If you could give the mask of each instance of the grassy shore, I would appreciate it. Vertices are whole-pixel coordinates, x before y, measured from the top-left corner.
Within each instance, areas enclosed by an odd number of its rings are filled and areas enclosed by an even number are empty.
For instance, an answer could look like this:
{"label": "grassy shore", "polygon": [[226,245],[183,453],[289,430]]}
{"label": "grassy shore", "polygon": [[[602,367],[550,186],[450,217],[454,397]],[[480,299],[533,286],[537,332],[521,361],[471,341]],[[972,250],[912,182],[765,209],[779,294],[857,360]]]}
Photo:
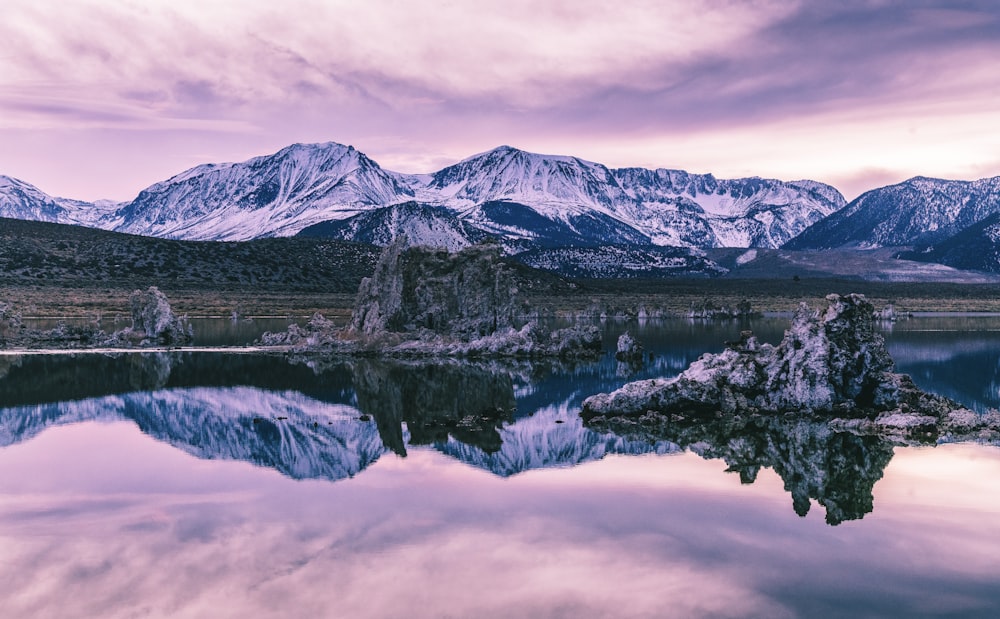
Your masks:
{"label": "grassy shore", "polygon": [[826,294],[863,293],[879,309],[892,302],[898,312],[1000,312],[1000,286],[993,284],[975,284],[876,282],[843,279],[803,278],[798,280],[754,279],[668,280],[638,282],[625,280],[580,282],[581,290],[575,296],[578,306],[581,298],[592,297],[597,304],[607,303],[613,307],[630,308],[643,304],[656,307],[673,314],[685,314],[691,306],[709,299],[717,305],[732,306],[745,299],[750,302],[755,311],[793,312],[802,301],[813,307],[824,307]]}
{"label": "grassy shore", "polygon": [[[746,298],[757,311],[793,311],[801,301],[820,308],[827,293],[863,293],[879,308],[893,302],[898,312],[1000,312],[1000,286],[976,284],[883,283],[828,279],[805,279],[798,281],[713,279],[709,280],[658,280],[578,281],[553,291],[538,285],[526,293],[529,303],[543,314],[580,314],[598,310],[613,314],[635,314],[640,306],[669,315],[684,315],[692,305],[709,300],[718,305],[732,306]],[[223,287],[219,288],[180,286],[168,281],[151,280],[142,285],[156,285],[168,296],[175,311],[194,317],[229,316],[234,310],[243,316],[309,316],[318,311],[330,317],[349,315],[356,295],[346,292],[284,290],[278,287]],[[27,317],[64,317],[73,318],[110,317],[128,314],[128,296],[137,285],[77,285],[0,283],[0,299]]]}

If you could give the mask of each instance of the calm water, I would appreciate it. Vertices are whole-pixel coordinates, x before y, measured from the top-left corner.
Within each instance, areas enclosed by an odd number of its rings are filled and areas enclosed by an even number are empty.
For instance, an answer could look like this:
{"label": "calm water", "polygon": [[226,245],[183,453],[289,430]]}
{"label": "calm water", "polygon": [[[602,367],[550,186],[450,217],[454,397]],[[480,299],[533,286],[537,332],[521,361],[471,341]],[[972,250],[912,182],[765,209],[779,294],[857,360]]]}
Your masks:
{"label": "calm water", "polygon": [[[637,327],[652,360],[640,369],[617,363],[609,356],[589,364],[310,363],[265,356],[203,353],[0,357],[0,598],[4,617],[634,617],[998,616],[1000,612],[1000,447],[972,443],[908,449],[791,420],[775,420],[741,428],[704,426],[659,437],[604,434],[582,427],[577,415],[582,398],[641,377],[676,374],[705,351],[717,351],[742,327],[675,322]],[[919,318],[887,326],[887,340],[899,370],[911,373],[920,385],[979,409],[999,405],[1000,318]],[[777,342],[788,321],[767,318],[752,325],[763,339]],[[605,333],[609,349],[625,325],[608,324]]]}

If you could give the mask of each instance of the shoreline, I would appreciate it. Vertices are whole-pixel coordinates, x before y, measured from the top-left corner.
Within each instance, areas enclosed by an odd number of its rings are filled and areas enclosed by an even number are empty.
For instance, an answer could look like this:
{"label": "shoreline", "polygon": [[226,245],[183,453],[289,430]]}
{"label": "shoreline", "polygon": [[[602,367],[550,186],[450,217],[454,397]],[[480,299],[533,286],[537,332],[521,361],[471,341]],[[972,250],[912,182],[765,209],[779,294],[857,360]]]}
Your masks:
{"label": "shoreline", "polygon": [[[264,344],[249,342],[242,344],[188,344],[181,346],[162,345],[125,347],[97,346],[35,347],[22,345],[13,347],[0,347],[0,358],[25,355],[120,354],[170,353],[266,354],[299,354],[342,357],[346,358],[380,356],[379,351],[315,350],[303,349],[301,345],[285,344]],[[762,312],[750,317],[718,318],[692,318],[685,316],[659,316],[639,319],[634,316],[610,316],[602,318],[591,315],[565,315],[546,317],[541,320],[561,322],[569,321],[585,324],[602,325],[606,324],[625,325],[632,323],[649,324],[679,322],[708,325],[752,324],[756,320],[791,320],[794,312]],[[999,319],[1000,312],[934,312],[926,311],[904,315],[893,321],[875,320],[879,330],[891,331],[895,325],[915,321],[918,328],[920,320],[932,320],[942,318]],[[431,359],[437,356],[415,352],[409,355],[391,353],[383,350],[385,358],[400,359],[404,358]],[[205,316],[192,319],[203,320],[231,321],[227,316]],[[56,317],[29,318],[23,320],[56,321],[61,319]],[[84,317],[65,317],[72,323],[77,321],[84,322]],[[286,319],[288,316],[269,316],[262,319]],[[1000,331],[1000,319],[996,327],[981,331]],[[461,359],[474,358],[458,355],[449,358]],[[962,332],[968,329],[954,329]],[[603,352],[614,352],[610,349]]]}
{"label": "shoreline", "polygon": [[[1000,314],[1000,286],[977,284],[930,285],[918,283],[888,283],[839,280],[803,280],[798,282],[771,280],[581,280],[572,282],[573,290],[530,290],[524,295],[533,310],[543,316],[568,317],[590,314],[636,315],[641,307],[659,315],[685,317],[690,308],[707,300],[723,306],[734,306],[744,300],[749,302],[753,311],[766,314],[792,312],[803,302],[819,307],[827,294],[857,292],[866,296],[878,309],[893,303],[898,314]],[[261,290],[239,289],[191,288],[151,279],[147,285],[155,285],[166,294],[175,313],[193,318],[227,318],[235,311],[241,319],[306,318],[318,312],[331,319],[350,315],[358,295],[354,293],[268,289]],[[0,301],[32,320],[67,320],[128,317],[128,295],[134,290],[146,286],[75,286],[8,284],[0,283]]]}

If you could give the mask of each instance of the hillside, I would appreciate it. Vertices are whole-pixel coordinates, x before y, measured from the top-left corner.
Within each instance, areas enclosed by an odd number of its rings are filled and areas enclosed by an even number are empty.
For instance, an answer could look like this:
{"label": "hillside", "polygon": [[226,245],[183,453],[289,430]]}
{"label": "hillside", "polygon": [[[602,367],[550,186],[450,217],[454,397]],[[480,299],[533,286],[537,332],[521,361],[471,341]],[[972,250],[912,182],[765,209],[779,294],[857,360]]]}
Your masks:
{"label": "hillside", "polygon": [[178,241],[110,232],[77,226],[6,219],[0,219],[0,281],[6,284],[51,283],[67,286],[109,285],[141,286],[149,282],[160,282],[184,287],[213,289],[242,288],[312,292],[355,293],[362,277],[371,271],[379,249],[367,245],[320,239],[261,239],[240,243]]}

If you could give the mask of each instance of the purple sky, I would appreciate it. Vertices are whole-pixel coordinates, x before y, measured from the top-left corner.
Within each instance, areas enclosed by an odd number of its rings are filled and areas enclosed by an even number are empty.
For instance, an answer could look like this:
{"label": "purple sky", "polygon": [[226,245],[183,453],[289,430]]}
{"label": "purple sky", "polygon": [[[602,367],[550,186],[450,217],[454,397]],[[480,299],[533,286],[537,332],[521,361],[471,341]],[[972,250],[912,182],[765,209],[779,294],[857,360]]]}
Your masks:
{"label": "purple sky", "polygon": [[513,0],[465,2],[286,0],[76,0],[4,0],[0,52],[0,172],[32,183],[50,194],[86,199],[130,199],[144,187],[200,163],[243,160],[297,142],[335,141],[353,145],[387,168],[402,172],[428,172],[503,143],[542,153],[574,155],[613,166],[670,167],[728,177],[756,175],[787,179],[810,178],[834,184],[850,198],[865,190],[918,175],[965,179],[1000,175],[1000,5],[991,1],[751,1],[693,0],[618,2],[579,0],[544,2]]}

